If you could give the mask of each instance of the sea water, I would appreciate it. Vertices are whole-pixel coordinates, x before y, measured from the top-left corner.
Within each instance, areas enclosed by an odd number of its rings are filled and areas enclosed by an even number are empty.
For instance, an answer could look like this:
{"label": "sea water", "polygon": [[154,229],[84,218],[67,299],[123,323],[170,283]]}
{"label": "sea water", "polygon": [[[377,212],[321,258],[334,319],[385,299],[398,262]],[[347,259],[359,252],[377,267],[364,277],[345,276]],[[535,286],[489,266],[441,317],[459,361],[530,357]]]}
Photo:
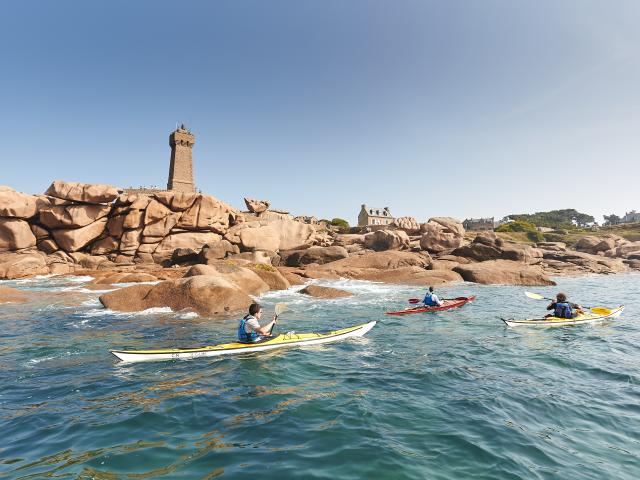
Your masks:
{"label": "sea water", "polygon": [[[334,329],[376,320],[378,325],[365,337],[319,346],[196,360],[121,364],[108,349],[182,347],[228,342],[234,338],[238,319],[214,320],[161,308],[133,314],[103,310],[97,299],[101,292],[88,288],[89,277],[45,277],[0,283],[27,291],[27,304],[0,304],[0,478],[123,478],[398,479],[640,479],[640,275],[557,278],[558,286],[542,288],[453,284],[436,289],[441,297],[477,295],[477,300],[457,310],[399,317],[385,315],[385,310],[405,308],[408,298],[424,294],[420,288],[353,281],[318,281],[354,293],[352,297],[333,300],[310,299],[291,289],[261,296],[266,321],[276,303],[285,302],[290,306],[277,325],[278,331],[309,331]],[[542,314],[546,305],[523,296],[526,289],[550,296],[565,290],[572,301],[594,306],[628,306],[620,319],[596,325],[549,328],[507,328],[499,317],[525,318]]]}

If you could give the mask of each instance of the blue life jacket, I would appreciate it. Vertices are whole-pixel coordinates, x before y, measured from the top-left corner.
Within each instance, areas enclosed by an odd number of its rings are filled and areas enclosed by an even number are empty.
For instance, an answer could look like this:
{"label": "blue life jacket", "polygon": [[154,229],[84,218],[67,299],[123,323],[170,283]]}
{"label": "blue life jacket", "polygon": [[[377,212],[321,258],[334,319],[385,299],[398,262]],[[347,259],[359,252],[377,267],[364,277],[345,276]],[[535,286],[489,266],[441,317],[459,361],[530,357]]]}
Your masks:
{"label": "blue life jacket", "polygon": [[567,302],[556,302],[554,310],[554,316],[560,318],[565,318],[569,319],[573,318],[573,314],[571,304]]}
{"label": "blue life jacket", "polygon": [[434,301],[433,296],[431,292],[427,292],[427,293],[424,298],[423,303],[428,306],[435,306],[439,305]]}
{"label": "blue life jacket", "polygon": [[238,341],[242,343],[249,343],[257,341],[261,337],[256,331],[252,331],[248,334],[245,329],[245,325],[248,319],[253,318],[251,315],[247,315],[242,319],[240,321],[238,331]]}

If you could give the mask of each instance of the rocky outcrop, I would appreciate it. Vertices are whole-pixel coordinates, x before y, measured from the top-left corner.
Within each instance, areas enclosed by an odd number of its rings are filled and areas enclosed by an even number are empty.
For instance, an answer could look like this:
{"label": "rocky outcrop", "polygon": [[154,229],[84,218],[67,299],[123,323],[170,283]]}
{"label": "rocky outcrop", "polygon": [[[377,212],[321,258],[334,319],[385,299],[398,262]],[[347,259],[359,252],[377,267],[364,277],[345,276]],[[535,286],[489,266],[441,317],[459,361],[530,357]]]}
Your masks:
{"label": "rocky outcrop", "polygon": [[422,236],[420,240],[420,247],[425,250],[431,253],[437,253],[457,248],[461,246],[464,240],[464,228],[461,222],[450,217],[433,217],[426,223],[421,226]]}
{"label": "rocky outcrop", "polygon": [[204,316],[218,316],[244,312],[253,301],[245,292],[232,282],[219,276],[205,275],[200,275],[182,279],[165,281],[155,285],[136,285],[103,294],[99,297],[100,301],[106,308],[117,311],[131,312],[144,310],[156,307],[168,307],[175,311],[188,309]]}
{"label": "rocky outcrop", "polygon": [[348,257],[349,255],[345,247],[339,246],[333,246],[329,247],[311,247],[307,249],[300,250],[280,251],[281,265],[294,267],[311,264],[323,264],[336,261]]}
{"label": "rocky outcrop", "polygon": [[583,252],[571,251],[562,252],[544,251],[543,260],[542,262],[545,270],[554,274],[583,274],[592,273],[609,274],[623,272],[629,268],[619,259],[608,258],[600,255],[596,255]]}
{"label": "rocky outcrop", "polygon": [[315,241],[316,231],[314,226],[291,220],[259,220],[261,221],[245,222],[229,229],[224,238],[234,244],[239,245],[240,249],[244,251],[265,250],[269,251],[290,250],[305,248],[313,245]]}
{"label": "rocky outcrop", "polygon": [[380,230],[369,233],[364,236],[364,244],[366,248],[377,251],[398,250],[407,249],[409,246],[410,240],[406,232],[399,230]]}
{"label": "rocky outcrop", "polygon": [[617,235],[608,234],[603,236],[586,236],[581,238],[576,242],[575,247],[576,250],[592,254],[596,254],[600,252],[605,252],[609,250],[612,250],[621,245],[627,243],[625,239]]}
{"label": "rocky outcrop", "polygon": [[79,228],[84,227],[105,217],[110,213],[111,205],[95,205],[75,204],[66,206],[51,206],[40,209],[39,214],[39,224],[51,229],[62,228]]}
{"label": "rocky outcrop", "polygon": [[290,288],[291,284],[279,270],[274,267],[264,264],[259,264],[255,265],[251,265],[247,267],[257,275],[268,285],[270,290],[285,290]]}
{"label": "rocky outcrop", "polygon": [[338,289],[330,287],[326,287],[315,285],[309,285],[298,292],[300,293],[318,298],[328,299],[341,298],[353,296],[351,293]]}
{"label": "rocky outcrop", "polygon": [[545,275],[539,267],[526,266],[519,262],[507,260],[491,260],[478,263],[473,263],[465,265],[460,265],[454,268],[454,271],[460,274],[465,281],[483,284],[531,285],[556,285],[553,281]]}
{"label": "rocky outcrop", "polygon": [[270,202],[263,200],[258,200],[246,197],[245,196],[244,201],[250,213],[254,213],[259,215],[268,210],[269,206],[270,206]]}
{"label": "rocky outcrop", "polygon": [[527,245],[510,242],[506,242],[499,238],[492,232],[486,232],[477,235],[471,244],[462,246],[452,251],[451,254],[455,256],[467,258],[479,262],[501,259],[514,261],[532,264],[539,263],[543,255],[541,250],[535,249]]}
{"label": "rocky outcrop", "polygon": [[190,268],[185,275],[185,278],[189,277],[202,275],[223,278],[233,283],[244,292],[250,295],[260,295],[270,290],[269,285],[261,279],[259,275],[252,270],[235,265],[229,262],[220,261],[214,264],[205,265],[199,264]]}
{"label": "rocky outcrop", "polygon": [[20,250],[37,246],[36,245],[36,238],[27,222],[17,218],[0,218],[0,252]]}
{"label": "rocky outcrop", "polygon": [[38,204],[38,198],[34,196],[18,192],[7,186],[0,186],[0,217],[8,217],[26,219],[30,218],[36,215]]}
{"label": "rocky outcrop", "polygon": [[118,188],[109,185],[93,184],[88,184],[73,182],[68,182],[60,180],[55,180],[44,194],[46,195],[69,201],[93,204],[110,203],[114,201],[118,196],[119,192]]}
{"label": "rocky outcrop", "polygon": [[91,242],[99,237],[103,233],[108,219],[104,218],[84,227],[67,229],[60,229],[52,231],[53,238],[58,246],[66,252],[74,252],[79,250],[86,246]]}
{"label": "rocky outcrop", "polygon": [[392,224],[392,227],[402,230],[409,234],[416,234],[420,232],[421,227],[416,218],[408,216],[404,217],[400,217],[395,219]]}
{"label": "rocky outcrop", "polygon": [[231,255],[240,253],[238,246],[231,244],[227,239],[223,239],[216,242],[205,244],[199,254],[199,258],[198,259],[200,263],[208,263],[216,260],[223,259],[229,255]]}
{"label": "rocky outcrop", "polygon": [[14,279],[46,274],[51,273],[47,264],[45,255],[39,252],[27,253],[15,253],[0,253],[0,279]]}

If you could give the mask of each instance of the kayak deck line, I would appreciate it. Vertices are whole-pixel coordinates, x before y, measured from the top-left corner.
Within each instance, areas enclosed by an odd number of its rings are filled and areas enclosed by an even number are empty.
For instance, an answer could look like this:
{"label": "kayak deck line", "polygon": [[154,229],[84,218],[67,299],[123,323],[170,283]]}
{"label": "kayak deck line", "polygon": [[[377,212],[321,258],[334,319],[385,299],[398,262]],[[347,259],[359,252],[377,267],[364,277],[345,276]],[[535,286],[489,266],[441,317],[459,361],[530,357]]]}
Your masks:
{"label": "kayak deck line", "polygon": [[500,318],[508,327],[525,326],[541,326],[545,327],[577,325],[594,323],[610,319],[618,318],[623,312],[625,307],[623,304],[613,309],[607,315],[600,315],[592,313],[582,314],[574,318],[570,319],[556,317],[552,317],[532,319],[525,319],[521,320]]}
{"label": "kayak deck line", "polygon": [[210,346],[182,349],[178,348],[145,350],[111,350],[110,352],[120,360],[128,362],[180,359],[190,359],[202,357],[208,357],[231,354],[261,351],[284,347],[319,344],[333,342],[352,337],[365,335],[377,322],[373,321],[368,323],[328,332],[319,332],[301,333],[289,332],[280,334],[275,337],[258,342],[248,343],[235,342]]}

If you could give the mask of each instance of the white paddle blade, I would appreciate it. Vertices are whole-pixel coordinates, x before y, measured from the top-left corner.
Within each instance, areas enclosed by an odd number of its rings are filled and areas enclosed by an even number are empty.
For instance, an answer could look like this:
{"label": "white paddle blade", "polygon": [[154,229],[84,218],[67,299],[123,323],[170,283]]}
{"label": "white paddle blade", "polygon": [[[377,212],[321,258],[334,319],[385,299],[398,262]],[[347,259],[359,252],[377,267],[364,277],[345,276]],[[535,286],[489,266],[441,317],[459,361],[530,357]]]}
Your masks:
{"label": "white paddle blade", "polygon": [[277,303],[275,307],[275,315],[279,316],[279,315],[287,309],[287,304],[285,303]]}
{"label": "white paddle blade", "polygon": [[524,294],[528,297],[532,299],[538,300],[542,300],[546,298],[541,295],[536,293],[525,291]]}

